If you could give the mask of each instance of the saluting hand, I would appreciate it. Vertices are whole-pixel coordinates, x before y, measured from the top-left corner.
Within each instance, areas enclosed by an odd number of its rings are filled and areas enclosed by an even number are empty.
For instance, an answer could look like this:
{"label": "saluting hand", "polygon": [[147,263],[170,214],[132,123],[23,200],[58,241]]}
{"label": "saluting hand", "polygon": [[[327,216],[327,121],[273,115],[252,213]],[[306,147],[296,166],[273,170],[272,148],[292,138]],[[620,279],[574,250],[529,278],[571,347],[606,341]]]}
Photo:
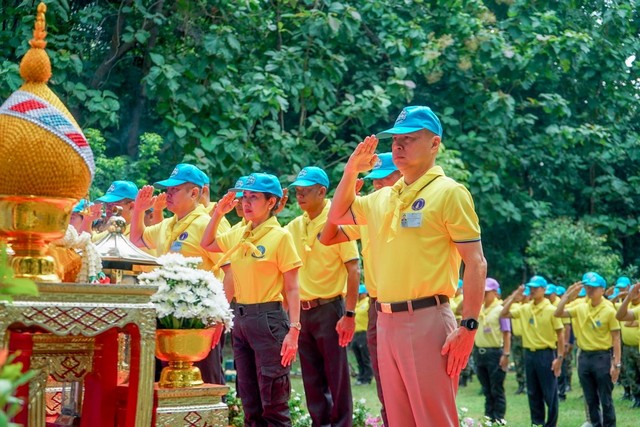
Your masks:
{"label": "saluting hand", "polygon": [[288,188],[284,188],[283,191],[283,195],[277,207],[274,211],[275,215],[279,214],[284,208],[285,207],[288,200]]}
{"label": "saluting hand", "polygon": [[372,169],[376,162],[378,157],[375,153],[377,146],[378,140],[374,134],[365,138],[364,141],[360,142],[350,157],[345,167],[345,171],[356,173],[364,172]]}
{"label": "saluting hand", "polygon": [[567,299],[571,300],[575,299],[583,287],[583,286],[582,282],[575,282],[568,288],[565,295],[567,295]]}
{"label": "saluting hand", "polygon": [[235,192],[229,192],[223,196],[218,202],[215,208],[212,212],[211,215],[217,211],[220,215],[225,215],[235,208],[235,207],[239,202],[235,196]]}
{"label": "saluting hand", "polygon": [[154,211],[157,211],[161,213],[166,207],[167,205],[167,201],[166,203],[167,196],[166,192],[163,192],[154,197],[153,202],[153,207]]}
{"label": "saluting hand", "polygon": [[153,206],[154,199],[153,195],[154,187],[150,185],[146,185],[141,188],[136,197],[134,208],[135,210],[144,212]]}
{"label": "saluting hand", "polygon": [[288,334],[284,338],[280,353],[281,357],[281,363],[283,367],[290,366],[296,359],[296,354],[298,347],[298,340],[299,332],[296,328],[291,328]]}

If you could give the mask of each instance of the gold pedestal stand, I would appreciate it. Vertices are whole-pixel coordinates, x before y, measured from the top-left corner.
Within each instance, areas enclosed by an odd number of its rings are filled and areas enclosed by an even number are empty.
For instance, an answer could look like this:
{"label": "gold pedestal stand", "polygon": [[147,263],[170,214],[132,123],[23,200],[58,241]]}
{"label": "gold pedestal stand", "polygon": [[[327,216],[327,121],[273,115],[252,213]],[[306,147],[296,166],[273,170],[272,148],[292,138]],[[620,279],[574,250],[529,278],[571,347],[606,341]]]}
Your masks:
{"label": "gold pedestal stand", "polygon": [[16,277],[31,279],[38,282],[58,283],[61,281],[56,272],[55,260],[45,254],[49,243],[64,236],[68,225],[71,212],[77,200],[69,198],[0,195],[0,239],[6,239],[15,253],[10,262]]}

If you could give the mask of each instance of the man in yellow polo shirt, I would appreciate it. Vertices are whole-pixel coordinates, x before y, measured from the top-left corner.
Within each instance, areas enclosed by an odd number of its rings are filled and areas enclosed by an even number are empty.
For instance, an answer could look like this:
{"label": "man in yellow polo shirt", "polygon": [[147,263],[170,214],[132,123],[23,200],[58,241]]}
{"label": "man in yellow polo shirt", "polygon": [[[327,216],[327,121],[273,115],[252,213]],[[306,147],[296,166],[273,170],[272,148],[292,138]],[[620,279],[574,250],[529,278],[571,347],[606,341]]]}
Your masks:
{"label": "man in yellow polo shirt", "polygon": [[[621,366],[620,324],[616,318],[616,311],[603,297],[606,285],[606,281],[598,274],[594,272],[588,272],[583,277],[581,282],[574,283],[562,297],[558,306],[555,311],[556,317],[570,317],[575,320],[572,324],[578,348],[581,349],[578,360],[578,374],[589,413],[590,422],[593,427],[616,426],[616,415],[612,395],[613,385],[617,382]],[[568,301],[576,297],[584,285],[589,300],[584,303],[566,307]]]}
{"label": "man in yellow polo shirt", "polygon": [[[338,228],[334,223],[326,222],[320,237],[320,242],[326,245],[331,245],[360,239],[365,283],[369,297],[368,322],[366,335],[368,349],[375,378],[378,397],[381,404],[381,416],[384,426],[389,425],[384,404],[383,392],[379,374],[379,368],[377,352],[377,312],[375,304],[377,297],[377,286],[375,282],[375,278],[372,273],[373,269],[370,265],[369,232],[368,226],[349,225]],[[391,152],[378,154],[379,159],[371,172],[363,178],[371,180],[375,191],[394,185],[402,176],[393,162]],[[356,194],[359,194],[360,186],[356,185]],[[357,184],[363,184],[362,180]]]}
{"label": "man in yellow polo shirt", "polygon": [[[442,136],[442,127],[438,118],[430,108],[421,105],[403,108],[393,128],[379,134],[381,138],[392,137],[392,159],[404,177],[395,184],[363,197],[356,197],[353,190],[359,173],[370,170],[376,163],[377,136],[370,136],[359,144],[347,162],[341,181],[335,193],[329,216],[335,224],[369,224],[371,263],[378,288],[378,354],[385,404],[390,426],[435,426],[458,425],[458,418],[455,400],[459,373],[467,365],[477,327],[477,317],[483,300],[486,265],[480,240],[480,227],[471,196],[467,189],[444,175],[444,170],[435,164]],[[465,302],[461,327],[457,325],[448,303],[455,293],[461,260],[465,262],[464,279]]]}
{"label": "man in yellow polo shirt", "polygon": [[[558,383],[557,378],[560,374],[562,364],[564,344],[564,328],[561,320],[554,316],[555,308],[544,295],[547,282],[542,276],[533,276],[525,286],[530,289],[531,302],[517,306],[512,306],[514,301],[521,300],[524,292],[524,286],[519,287],[510,297],[505,300],[501,317],[522,318],[523,346],[525,350],[525,372],[529,407],[532,424],[538,426],[552,427],[557,425],[559,411],[558,392]],[[545,420],[545,404],[547,408],[546,421]]]}
{"label": "man in yellow polo shirt", "polygon": [[[211,270],[222,255],[210,252],[201,247],[200,243],[203,234],[211,218],[199,203],[205,180],[204,173],[194,166],[189,164],[178,164],[168,179],[154,183],[161,188],[166,188],[167,197],[166,201],[167,207],[174,215],[153,226],[146,227],[144,223],[145,211],[152,206],[154,187],[148,185],[143,187],[138,193],[133,210],[130,239],[137,247],[155,250],[157,256],[172,252],[176,252],[188,257],[199,257],[203,260],[199,267],[205,270]],[[204,361],[197,364],[202,370],[203,380],[208,383],[224,384],[224,377],[220,359],[220,349],[223,344],[219,344]],[[225,219],[221,222],[218,232],[222,233],[230,229],[229,222]]]}
{"label": "man in yellow polo shirt", "polygon": [[[633,400],[633,408],[640,407],[640,330],[638,321],[634,319],[630,321],[621,321],[622,349],[622,369],[620,375],[624,391],[623,399],[629,400]],[[625,289],[617,292],[622,299],[628,294],[627,290],[630,284],[630,279],[624,276],[619,278],[616,284],[616,289]],[[628,311],[633,312],[640,309],[640,294],[635,298],[629,301]],[[620,300],[618,307],[623,303]],[[620,283],[620,288],[617,287]]]}
{"label": "man in yellow polo shirt", "polygon": [[327,175],[321,168],[309,166],[302,169],[294,182],[290,186],[295,188],[297,201],[304,214],[294,219],[285,227],[291,234],[303,264],[299,271],[299,278],[302,328],[299,339],[299,351],[303,382],[308,409],[314,425],[352,426],[352,397],[346,347],[352,339],[355,328],[355,309],[360,281],[358,262],[359,257],[356,242],[347,242],[332,246],[324,246],[318,240],[325,223],[331,202],[325,197],[330,184]]}
{"label": "man in yellow polo shirt", "polygon": [[482,387],[482,391],[485,397],[485,416],[493,422],[499,422],[504,419],[506,411],[506,399],[504,385],[509,362],[511,343],[510,323],[508,319],[499,317],[503,307],[498,295],[501,286],[494,278],[486,278],[484,302],[479,315],[479,327],[475,339],[474,357],[477,377]]}

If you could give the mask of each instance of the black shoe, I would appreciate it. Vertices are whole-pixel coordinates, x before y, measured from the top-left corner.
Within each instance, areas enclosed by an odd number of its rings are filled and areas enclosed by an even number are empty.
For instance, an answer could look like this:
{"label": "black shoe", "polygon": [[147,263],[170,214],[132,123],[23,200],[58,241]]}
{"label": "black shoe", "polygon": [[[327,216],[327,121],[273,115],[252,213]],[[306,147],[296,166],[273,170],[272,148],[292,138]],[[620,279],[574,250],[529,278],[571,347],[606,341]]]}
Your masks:
{"label": "black shoe", "polygon": [[636,397],[634,400],[634,402],[632,406],[632,408],[640,408],[640,398]]}
{"label": "black shoe", "polygon": [[566,395],[559,395],[559,400],[562,401],[566,401]]}
{"label": "black shoe", "polygon": [[515,393],[517,395],[523,394],[525,393],[525,389],[524,385],[520,384],[518,388]]}
{"label": "black shoe", "polygon": [[625,387],[624,389],[624,393],[622,397],[622,400],[631,400],[632,398],[629,387]]}

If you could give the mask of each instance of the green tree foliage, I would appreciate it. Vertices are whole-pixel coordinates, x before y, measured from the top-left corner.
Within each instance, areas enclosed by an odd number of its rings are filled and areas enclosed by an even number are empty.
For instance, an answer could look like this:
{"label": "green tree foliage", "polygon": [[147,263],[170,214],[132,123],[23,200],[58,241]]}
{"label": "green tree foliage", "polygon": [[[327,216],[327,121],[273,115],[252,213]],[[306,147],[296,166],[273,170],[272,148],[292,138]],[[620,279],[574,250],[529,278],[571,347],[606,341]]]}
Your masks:
{"label": "green tree foliage", "polygon": [[594,271],[600,274],[610,283],[614,282],[621,269],[621,257],[608,246],[606,237],[595,232],[592,227],[582,222],[560,217],[552,220],[534,223],[530,240],[526,251],[528,256],[527,260],[536,274],[541,274],[552,282],[566,286],[580,280],[583,274],[589,271]]}
{"label": "green tree foliage", "polygon": [[[240,0],[48,0],[49,50],[55,69],[51,85],[72,110],[84,128],[101,129],[106,157],[139,158],[141,135],[150,131],[162,136],[159,165],[147,170],[167,175],[175,164],[186,159],[204,168],[212,178],[212,188],[229,188],[238,176],[262,170],[274,173],[287,183],[307,163],[326,167],[333,184],[338,180],[347,157],[359,139],[388,127],[404,105],[429,104],[442,118],[446,148],[440,159],[447,173],[465,180],[473,193],[483,229],[483,241],[492,276],[519,284],[529,274],[524,255],[533,222],[561,216],[582,220],[603,236],[626,264],[640,264],[638,208],[640,200],[638,99],[640,95],[640,67],[631,58],[640,52],[638,1],[540,0]],[[27,48],[37,0],[25,0],[17,6],[0,6],[0,96],[4,98],[20,84],[16,64]],[[380,151],[390,150],[389,140],[381,141]]]}

